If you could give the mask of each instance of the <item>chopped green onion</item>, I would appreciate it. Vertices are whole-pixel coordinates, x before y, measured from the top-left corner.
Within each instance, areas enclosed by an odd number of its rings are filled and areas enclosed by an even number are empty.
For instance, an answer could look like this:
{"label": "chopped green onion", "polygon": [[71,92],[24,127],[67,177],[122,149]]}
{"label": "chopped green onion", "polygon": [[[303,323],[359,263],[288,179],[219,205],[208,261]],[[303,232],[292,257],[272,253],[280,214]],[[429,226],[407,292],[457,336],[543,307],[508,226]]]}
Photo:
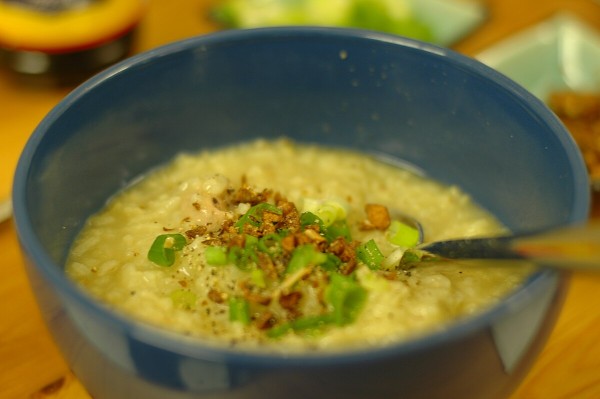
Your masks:
{"label": "chopped green onion", "polygon": [[337,271],[342,263],[341,259],[335,255],[331,253],[325,253],[326,257],[327,257],[325,261],[320,264],[321,268],[322,268],[327,271]]}
{"label": "chopped green onion", "polygon": [[409,248],[404,252],[400,261],[400,266],[408,265],[421,262],[434,261],[438,261],[443,259],[436,255],[432,254],[425,251],[414,248]]}
{"label": "chopped green onion", "polygon": [[255,285],[260,288],[265,288],[266,286],[265,273],[260,269],[253,269],[251,272],[251,279],[254,285]]}
{"label": "chopped green onion", "polygon": [[403,248],[411,248],[417,245],[419,241],[419,231],[415,228],[397,220],[393,220],[390,225],[387,232],[387,236],[389,241],[393,244],[399,246]]}
{"label": "chopped green onion", "polygon": [[281,251],[281,242],[283,237],[279,234],[274,233],[270,233],[260,238],[257,245],[260,251],[270,255],[275,255]]}
{"label": "chopped green onion", "polygon": [[183,309],[193,310],[196,306],[197,296],[193,292],[186,290],[180,289],[172,292],[170,296],[173,303],[175,307]]}
{"label": "chopped green onion", "polygon": [[322,314],[324,315],[309,316],[301,317],[297,319],[292,322],[292,329],[296,331],[311,330],[318,329],[328,324],[331,324],[334,320],[331,314]]}
{"label": "chopped green onion", "polygon": [[245,237],[245,245],[242,254],[241,264],[242,268],[247,268],[250,263],[258,263],[258,258],[257,251],[259,239],[257,237],[246,234]]}
{"label": "chopped green onion", "polygon": [[319,226],[319,229],[321,233],[325,233],[324,232],[326,228],[325,225],[321,219],[315,214],[311,212],[303,212],[300,216],[300,223],[302,228],[304,229],[309,226],[315,225]]}
{"label": "chopped green onion", "polygon": [[243,249],[237,246],[233,246],[229,248],[228,247],[227,257],[228,263],[230,263],[236,265],[237,267],[241,267],[241,262],[243,251]]}
{"label": "chopped green onion", "polygon": [[234,225],[234,226],[239,232],[243,231],[244,225],[249,224],[255,227],[259,227],[262,221],[262,216],[265,211],[281,215],[283,211],[271,203],[260,203],[250,208],[244,215],[242,215]]}
{"label": "chopped green onion", "polygon": [[417,252],[410,250],[406,250],[403,254],[400,263],[403,264],[419,262],[421,258],[421,255]]}
{"label": "chopped green onion", "polygon": [[367,292],[360,284],[351,277],[342,275],[337,273],[330,274],[330,283],[325,291],[325,299],[331,305],[333,309],[332,315],[334,323],[340,326],[348,324],[354,321],[366,300]]}
{"label": "chopped green onion", "polygon": [[328,227],[325,233],[325,238],[330,242],[339,237],[342,237],[348,241],[351,241],[351,236],[350,229],[348,225],[346,219],[340,220],[335,222]]}
{"label": "chopped green onion", "polygon": [[258,263],[258,258],[257,251],[259,239],[256,237],[247,234],[245,237],[245,243],[243,248],[236,246],[229,247],[227,251],[227,263],[233,264],[239,268],[243,270],[248,270],[252,263]]}
{"label": "chopped green onion", "polygon": [[319,217],[322,221],[325,227],[327,227],[338,221],[345,219],[347,213],[345,207],[338,202],[330,200],[326,201],[321,201],[308,199],[304,199],[304,211],[312,213]]}
{"label": "chopped green onion", "polygon": [[247,326],[250,322],[250,309],[248,301],[243,298],[237,297],[230,297],[228,302],[229,308],[229,320],[235,322],[239,322]]}
{"label": "chopped green onion", "polygon": [[266,335],[271,338],[278,338],[284,335],[290,331],[302,332],[311,331],[317,331],[329,324],[333,324],[333,316],[330,314],[322,314],[324,315],[308,316],[301,317],[297,319],[274,327],[267,331]]}
{"label": "chopped green onion", "polygon": [[376,269],[380,268],[381,264],[384,259],[384,257],[373,238],[357,247],[356,251],[357,257],[371,269]]}
{"label": "chopped green onion", "polygon": [[174,264],[175,260],[175,253],[183,249],[187,242],[186,238],[180,234],[164,234],[156,237],[148,252],[147,257],[150,261],[160,266],[168,267]]}
{"label": "chopped green onion", "polygon": [[212,265],[217,265],[221,266],[229,263],[228,255],[227,251],[227,247],[219,246],[210,246],[205,249],[205,257],[207,264]]}
{"label": "chopped green onion", "polygon": [[323,220],[318,216],[311,212],[303,212],[300,217],[300,223],[302,228],[314,225],[318,225],[320,234],[326,238],[328,242],[330,242],[339,237],[343,237],[350,241],[351,237],[350,230],[345,219],[336,221],[327,227]]}
{"label": "chopped green onion", "polygon": [[295,248],[286,269],[286,274],[291,274],[296,272],[310,265],[319,265],[327,261],[328,259],[327,255],[323,253],[318,251],[313,245],[309,244],[305,244],[299,246]]}
{"label": "chopped green onion", "polygon": [[272,328],[267,331],[266,334],[269,338],[278,338],[284,335],[288,332],[292,330],[292,326],[291,323],[286,323],[279,325]]}

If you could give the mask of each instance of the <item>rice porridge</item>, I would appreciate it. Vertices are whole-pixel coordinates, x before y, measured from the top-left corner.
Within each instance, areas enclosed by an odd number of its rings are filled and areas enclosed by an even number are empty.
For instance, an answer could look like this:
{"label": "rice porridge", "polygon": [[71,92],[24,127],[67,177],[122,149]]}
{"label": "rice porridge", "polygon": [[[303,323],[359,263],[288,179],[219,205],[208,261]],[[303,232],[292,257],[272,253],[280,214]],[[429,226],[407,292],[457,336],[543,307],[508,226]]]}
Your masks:
{"label": "rice porridge", "polygon": [[199,154],[181,154],[170,164],[148,174],[141,181],[113,197],[102,211],[90,218],[73,245],[66,266],[67,275],[108,306],[142,321],[219,345],[287,351],[328,350],[369,345],[382,345],[447,327],[453,321],[481,311],[518,286],[532,270],[432,260],[412,248],[416,240],[415,231],[395,217],[400,212],[414,217],[423,223],[426,241],[503,233],[503,226],[456,187],[446,186],[360,153],[296,144],[285,140],[259,141]]}

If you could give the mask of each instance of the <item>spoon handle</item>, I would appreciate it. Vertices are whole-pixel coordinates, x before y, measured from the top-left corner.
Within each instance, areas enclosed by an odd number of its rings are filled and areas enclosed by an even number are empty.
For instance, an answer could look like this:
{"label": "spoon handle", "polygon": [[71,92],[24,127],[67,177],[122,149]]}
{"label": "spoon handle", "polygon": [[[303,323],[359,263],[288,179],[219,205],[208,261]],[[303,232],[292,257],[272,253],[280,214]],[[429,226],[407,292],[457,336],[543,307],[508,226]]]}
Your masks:
{"label": "spoon handle", "polygon": [[522,259],[523,257],[512,249],[513,236],[503,236],[501,237],[493,237],[445,240],[422,244],[417,248],[435,255],[450,259]]}
{"label": "spoon handle", "polygon": [[600,271],[600,225],[594,224],[571,226],[539,233],[530,233],[490,238],[479,238],[439,241],[419,246],[420,249],[439,256],[452,259],[515,259],[530,260],[551,267],[567,269],[584,269]]}

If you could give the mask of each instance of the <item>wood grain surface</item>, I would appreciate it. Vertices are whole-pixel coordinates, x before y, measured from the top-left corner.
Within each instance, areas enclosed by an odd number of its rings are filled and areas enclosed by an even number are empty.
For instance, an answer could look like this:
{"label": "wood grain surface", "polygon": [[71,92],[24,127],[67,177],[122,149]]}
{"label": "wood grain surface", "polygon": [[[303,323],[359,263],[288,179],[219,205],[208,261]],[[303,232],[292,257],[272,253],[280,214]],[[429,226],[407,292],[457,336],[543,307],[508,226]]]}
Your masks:
{"label": "wood grain surface", "polygon": [[[85,389],[71,372],[55,346],[43,324],[26,277],[13,225],[11,221],[0,224],[1,267],[4,269],[0,281],[0,399],[35,398],[90,399]],[[600,275],[577,273],[572,278],[570,290],[563,310],[551,337],[530,373],[510,399],[600,399]],[[30,87],[19,83],[6,73],[0,70],[0,193],[0,199],[9,195],[13,172],[20,152],[31,132],[47,112],[69,92],[70,88]],[[489,0],[484,2],[488,8],[488,18],[482,26],[455,46],[456,50],[468,55],[473,55],[509,35],[548,17],[559,10],[568,10],[600,29],[600,2],[591,0]],[[217,0],[148,0],[149,6],[135,43],[135,52],[144,51],[175,40],[214,31],[217,27],[207,18],[207,8]],[[600,218],[599,196],[595,194],[591,218]]]}

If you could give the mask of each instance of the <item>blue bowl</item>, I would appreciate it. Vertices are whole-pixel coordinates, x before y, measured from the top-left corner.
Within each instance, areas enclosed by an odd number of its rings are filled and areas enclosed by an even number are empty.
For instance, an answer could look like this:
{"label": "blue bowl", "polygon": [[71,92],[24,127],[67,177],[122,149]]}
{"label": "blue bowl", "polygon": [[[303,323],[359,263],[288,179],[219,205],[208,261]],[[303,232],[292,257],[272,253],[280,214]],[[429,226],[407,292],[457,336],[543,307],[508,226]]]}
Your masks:
{"label": "blue bowl", "polygon": [[90,299],[63,275],[63,267],[69,246],[88,216],[99,209],[108,197],[148,169],[165,162],[180,151],[217,147],[258,137],[275,138],[284,135],[299,141],[359,149],[399,159],[415,166],[433,178],[460,186],[513,230],[535,229],[584,221],[589,209],[588,176],[578,149],[562,125],[540,101],[512,81],[481,64],[449,50],[395,36],[362,31],[316,28],[278,28],[224,32],[170,44],[124,61],[89,80],[61,101],[38,126],[19,159],[14,185],[15,221],[31,281],[48,326],[69,364],[94,398],[310,398],[505,398],[520,381],[544,343],[561,307],[566,276],[546,269],[533,275],[522,287],[484,314],[455,324],[444,331],[394,345],[339,354],[295,355],[250,354],[220,349],[124,318]]}

